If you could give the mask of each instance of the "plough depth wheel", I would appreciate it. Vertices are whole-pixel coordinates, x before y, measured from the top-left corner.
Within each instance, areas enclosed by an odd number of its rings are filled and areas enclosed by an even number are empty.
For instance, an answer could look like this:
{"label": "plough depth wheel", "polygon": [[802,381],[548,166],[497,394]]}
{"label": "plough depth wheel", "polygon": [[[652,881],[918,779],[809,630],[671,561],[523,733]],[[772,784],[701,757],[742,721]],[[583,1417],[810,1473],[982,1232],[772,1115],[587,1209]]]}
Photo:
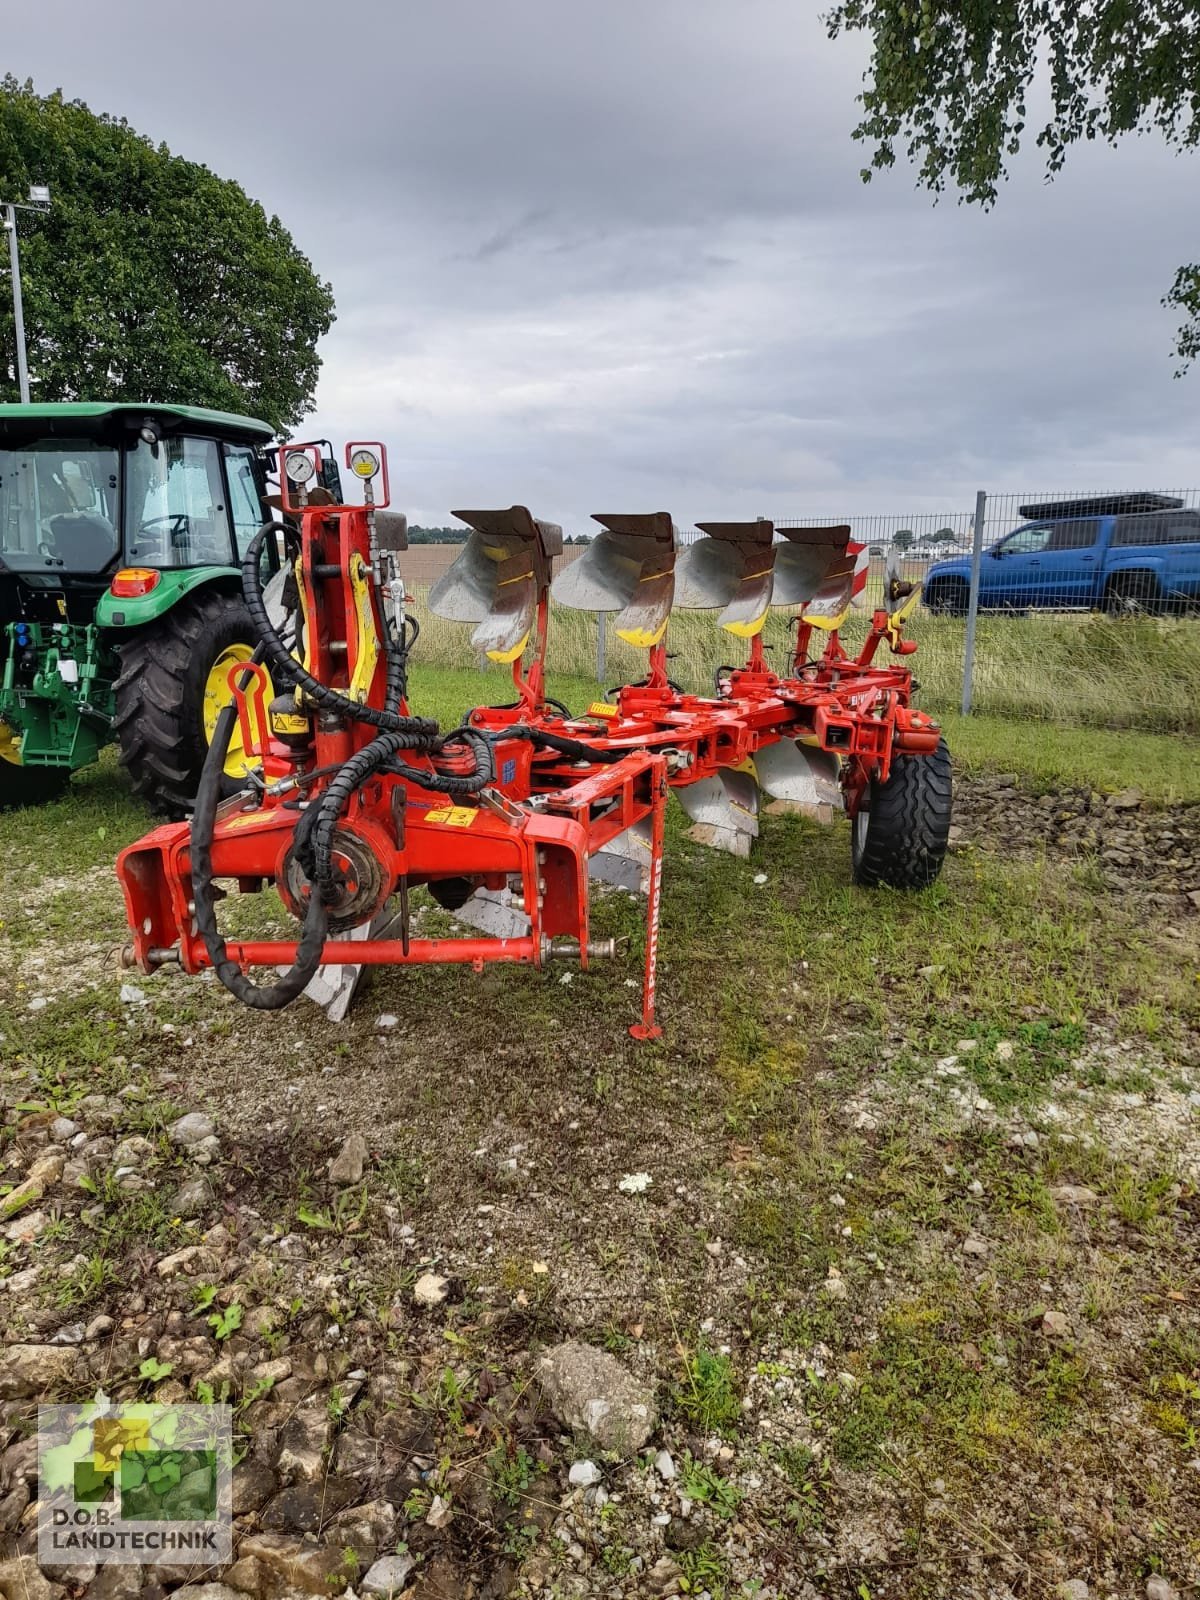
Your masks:
{"label": "plough depth wheel", "polygon": [[885,783],[871,782],[852,826],[852,862],[855,883],[871,887],[884,885],[908,891],[927,887],[937,878],[947,850],[952,812],[952,769],[949,749],[943,738],[933,754],[926,756],[897,755]]}

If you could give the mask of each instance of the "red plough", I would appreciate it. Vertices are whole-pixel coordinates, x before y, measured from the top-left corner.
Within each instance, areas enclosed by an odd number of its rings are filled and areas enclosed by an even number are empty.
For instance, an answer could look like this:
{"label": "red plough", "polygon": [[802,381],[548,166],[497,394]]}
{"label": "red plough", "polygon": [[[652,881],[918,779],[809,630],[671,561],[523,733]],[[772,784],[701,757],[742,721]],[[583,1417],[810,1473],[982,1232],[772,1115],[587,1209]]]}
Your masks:
{"label": "red plough", "polygon": [[[266,525],[245,554],[246,600],[263,636],[254,663],[231,668],[232,701],[219,720],[191,823],[162,826],[122,853],[117,863],[133,936],[126,960],[148,972],[172,962],[193,973],[210,964],[232,992],[257,1009],[277,1009],[307,989],[344,1011],[358,970],[367,965],[573,961],[583,968],[615,953],[612,941],[591,939],[588,882],[598,876],[648,896],[642,1012],[631,1033],[656,1038],[656,977],[666,801],[673,792],[694,821],[693,836],[744,857],[757,833],[760,791],[791,808],[843,807],[853,821],[853,868],[858,881],[919,889],[939,873],[950,822],[949,760],[936,723],[912,706],[902,618],[913,598],[892,576],[859,655],[848,656],[838,634],[866,574],[848,527],[788,530],[780,543],[770,522],[713,525],[680,555],[669,515],[599,516],[603,531],[553,585],[560,604],[616,613],[617,634],[648,651],[647,677],[575,718],[545,697],[544,664],[552,564],[562,532],[523,509],[455,513],[473,529],[461,556],[428,597],[432,611],[474,625],[473,644],[512,666],[515,704],[478,708],[448,733],[409,712],[406,667],[417,629],[406,607],[399,557],[405,546],[404,519],[387,512],[386,452],[375,445],[347,447],[347,461],[366,489],[362,507],[307,503],[304,487],[320,465],[311,446],[280,453],[286,522]],[[720,625],[749,645],[745,665],[720,668],[712,698],[685,693],[669,681],[665,636],[672,605],[721,610]],[[294,940],[224,940],[215,915],[227,884],[247,893],[273,886],[300,927]],[[421,884],[477,936],[439,940],[410,936],[410,891]],[[767,668],[760,633],[770,606],[798,608],[795,655],[785,676]],[[262,770],[239,794],[222,797],[224,757],[235,720]],[[263,554],[283,545],[282,574],[262,595]],[[252,980],[252,968],[286,969],[270,983]],[[873,664],[883,643],[900,659],[887,667]]]}

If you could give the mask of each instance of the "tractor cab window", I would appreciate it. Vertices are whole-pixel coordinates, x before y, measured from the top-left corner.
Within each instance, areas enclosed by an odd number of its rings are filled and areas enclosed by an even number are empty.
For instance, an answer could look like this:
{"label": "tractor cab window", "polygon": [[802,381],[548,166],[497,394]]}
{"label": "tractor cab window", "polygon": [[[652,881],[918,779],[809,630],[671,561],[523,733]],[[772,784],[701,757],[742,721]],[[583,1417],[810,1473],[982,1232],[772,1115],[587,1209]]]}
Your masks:
{"label": "tractor cab window", "polygon": [[0,449],[0,561],[11,570],[49,575],[97,575],[110,566],[117,553],[118,456],[116,452],[91,442],[49,438]]}
{"label": "tractor cab window", "polygon": [[226,471],[230,498],[235,547],[239,558],[262,525],[267,515],[260,501],[254,470],[254,451],[244,446],[225,446]]}
{"label": "tractor cab window", "polygon": [[174,436],[152,445],[140,439],[127,458],[126,475],[125,560],[131,564],[168,568],[233,564],[230,521],[221,466],[221,446],[214,440]]}

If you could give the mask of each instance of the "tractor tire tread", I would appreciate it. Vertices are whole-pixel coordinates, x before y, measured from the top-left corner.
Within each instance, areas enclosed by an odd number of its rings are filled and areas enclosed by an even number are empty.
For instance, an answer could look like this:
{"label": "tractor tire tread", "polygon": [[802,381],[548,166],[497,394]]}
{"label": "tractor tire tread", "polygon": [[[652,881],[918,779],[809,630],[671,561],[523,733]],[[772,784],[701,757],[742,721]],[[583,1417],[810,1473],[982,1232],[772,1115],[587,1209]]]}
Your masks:
{"label": "tractor tire tread", "polygon": [[924,756],[896,756],[887,783],[872,786],[865,841],[854,862],[854,880],[865,887],[888,886],[909,891],[930,886],[940,873],[948,846],[953,804],[952,762],[947,744],[943,738],[934,753]]}

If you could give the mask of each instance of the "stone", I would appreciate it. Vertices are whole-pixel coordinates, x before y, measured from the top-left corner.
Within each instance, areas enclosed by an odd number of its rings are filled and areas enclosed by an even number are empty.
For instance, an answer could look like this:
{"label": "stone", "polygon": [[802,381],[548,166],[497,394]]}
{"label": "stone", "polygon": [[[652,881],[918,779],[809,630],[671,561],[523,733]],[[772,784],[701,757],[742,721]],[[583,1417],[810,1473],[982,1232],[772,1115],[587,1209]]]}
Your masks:
{"label": "stone", "polygon": [[43,1233],[50,1220],[46,1212],[38,1210],[19,1216],[3,1228],[3,1235],[9,1243],[30,1244]]}
{"label": "stone", "polygon": [[315,1482],[324,1470],[324,1459],[332,1436],[332,1421],[324,1398],[316,1397],[301,1404],[282,1428],[277,1468],[284,1481]]}
{"label": "stone", "polygon": [[[397,1511],[395,1506],[385,1499],[376,1499],[357,1506],[350,1506],[339,1511],[329,1518],[327,1541],[352,1546],[361,1552],[365,1550],[373,1554],[381,1548],[395,1548]],[[355,1493],[361,1492],[362,1485],[355,1483]]]}
{"label": "stone", "polygon": [[173,1214],[185,1219],[195,1217],[203,1213],[211,1204],[213,1196],[212,1187],[208,1179],[203,1174],[197,1174],[180,1185],[172,1203]]}
{"label": "stone", "polygon": [[187,1584],[174,1591],[174,1600],[242,1600],[242,1595],[240,1591],[222,1582],[212,1581],[198,1584]]}
{"label": "stone", "polygon": [[356,1185],[361,1182],[368,1153],[367,1143],[362,1133],[354,1132],[346,1138],[338,1155],[332,1161],[329,1168],[329,1181],[336,1186]]}
{"label": "stone", "polygon": [[1085,1580],[1079,1579],[1070,1579],[1059,1585],[1057,1590],[1058,1600],[1089,1600],[1089,1587]]}
{"label": "stone", "polygon": [[190,1245],[161,1259],[156,1264],[157,1275],[163,1279],[170,1279],[180,1275],[195,1276],[201,1273],[215,1273],[220,1266],[216,1253],[202,1245]]}
{"label": "stone", "polygon": [[327,1518],[350,1504],[360,1490],[353,1480],[323,1476],[319,1481],[302,1483],[281,1491],[261,1509],[259,1521],[264,1528],[301,1533],[316,1532]]}
{"label": "stone", "polygon": [[665,1449],[658,1452],[654,1460],[654,1469],[664,1481],[672,1481],[676,1476],[676,1468],[671,1454]]}
{"label": "stone", "polygon": [[143,1570],[141,1565],[106,1563],[99,1571],[87,1590],[87,1600],[139,1600],[146,1587],[143,1581]]}
{"label": "stone", "polygon": [[414,1557],[407,1555],[390,1555],[377,1560],[368,1570],[362,1579],[359,1587],[363,1595],[390,1597],[399,1597],[415,1564]]}
{"label": "stone", "polygon": [[64,1152],[47,1150],[41,1154],[32,1164],[25,1178],[0,1200],[0,1221],[13,1217],[27,1206],[42,1199],[46,1191],[61,1178],[65,1162]]}
{"label": "stone", "polygon": [[243,1536],[239,1549],[239,1558],[257,1560],[275,1578],[303,1593],[328,1595],[339,1593],[344,1586],[346,1577],[343,1554],[340,1549],[319,1547],[285,1535],[262,1533]]}
{"label": "stone", "polygon": [[649,1595],[663,1597],[674,1595],[680,1592],[679,1583],[682,1573],[679,1565],[670,1555],[663,1555],[646,1574]]}
{"label": "stone", "polygon": [[1163,1577],[1157,1574],[1151,1576],[1147,1579],[1145,1592],[1147,1600],[1178,1600],[1177,1590]]}
{"label": "stone", "polygon": [[1117,811],[1136,810],[1143,802],[1143,792],[1136,788],[1128,788],[1109,797],[1107,804],[1108,809]]}
{"label": "stone", "polygon": [[0,1400],[39,1395],[72,1378],[78,1361],[78,1350],[70,1345],[12,1345],[0,1355]]}
{"label": "stone", "polygon": [[413,1299],[417,1305],[426,1308],[431,1308],[441,1305],[448,1297],[450,1284],[448,1279],[434,1273],[425,1273],[417,1280],[413,1290]]}
{"label": "stone", "polygon": [[600,1468],[593,1462],[589,1460],[582,1460],[573,1464],[569,1471],[568,1478],[571,1485],[586,1488],[601,1482],[603,1475]]}
{"label": "stone", "polygon": [[264,1463],[248,1456],[234,1466],[232,1481],[232,1509],[235,1517],[258,1511],[277,1492],[278,1480],[276,1473]]}
{"label": "stone", "polygon": [[116,1168],[137,1168],[155,1155],[155,1146],[142,1135],[133,1135],[122,1140],[115,1148],[111,1157],[111,1165]]}
{"label": "stone", "polygon": [[989,1251],[989,1246],[986,1240],[977,1235],[968,1235],[961,1246],[963,1254],[976,1257],[985,1257]]}
{"label": "stone", "polygon": [[81,1132],[80,1125],[68,1118],[59,1116],[51,1124],[49,1130],[49,1137],[54,1143],[64,1144]]}
{"label": "stone", "polygon": [[268,1571],[257,1558],[246,1557],[240,1559],[227,1569],[224,1575],[224,1580],[229,1587],[243,1594],[260,1595],[266,1590],[269,1580]]}
{"label": "stone", "polygon": [[623,1456],[632,1455],[643,1447],[657,1425],[658,1415],[653,1394],[630,1375],[614,1356],[580,1341],[567,1341],[543,1353],[535,1370],[550,1409],[564,1426],[586,1433],[602,1451],[612,1451]]}
{"label": "stone", "polygon": [[201,1112],[190,1112],[179,1118],[170,1128],[169,1135],[172,1142],[184,1148],[191,1148],[199,1145],[204,1141],[215,1136],[215,1123],[211,1117]]}
{"label": "stone", "polygon": [[1065,1313],[1057,1310],[1045,1311],[1040,1323],[1042,1334],[1049,1338],[1065,1338],[1070,1336],[1071,1328],[1069,1319]]}
{"label": "stone", "polygon": [[60,1585],[50,1582],[41,1571],[34,1556],[24,1555],[0,1560],[0,1592],[17,1600],[55,1600],[65,1592]]}
{"label": "stone", "polygon": [[1051,1188],[1050,1192],[1054,1200],[1063,1204],[1081,1207],[1095,1205],[1099,1200],[1099,1195],[1089,1187],[1069,1184],[1063,1184]]}

